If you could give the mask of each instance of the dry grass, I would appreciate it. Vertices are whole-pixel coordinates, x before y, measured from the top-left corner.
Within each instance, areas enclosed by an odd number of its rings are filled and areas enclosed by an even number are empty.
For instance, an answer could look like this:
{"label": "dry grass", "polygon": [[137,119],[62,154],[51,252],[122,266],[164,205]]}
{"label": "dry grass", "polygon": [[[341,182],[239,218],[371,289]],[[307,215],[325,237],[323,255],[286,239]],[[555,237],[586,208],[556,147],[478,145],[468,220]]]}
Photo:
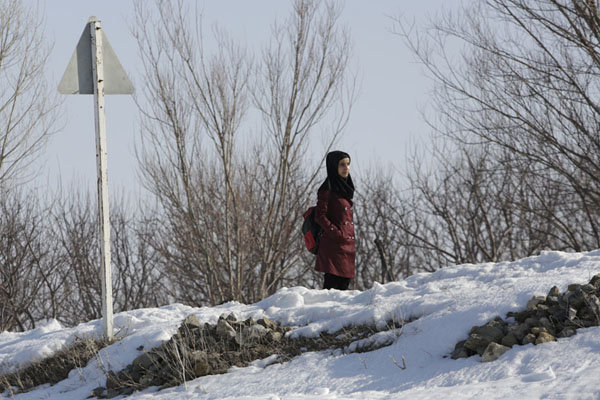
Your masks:
{"label": "dry grass", "polygon": [[[200,376],[226,373],[232,367],[245,367],[251,362],[276,355],[268,364],[286,362],[297,356],[307,352],[326,351],[350,353],[359,353],[373,351],[392,344],[401,334],[403,325],[411,321],[395,320],[378,329],[372,325],[349,326],[332,333],[323,332],[314,337],[302,337],[292,338],[283,334],[291,329],[280,325],[275,329],[284,335],[278,340],[261,339],[238,345],[234,340],[226,340],[210,334],[199,335],[200,330],[188,330],[184,324],[180,329],[179,333],[159,347],[147,351],[143,357],[146,361],[136,361],[127,368],[117,373],[112,372],[108,373],[107,388],[98,388],[94,394],[100,397],[111,397],[116,394],[127,395],[150,386],[158,386],[164,388],[181,385]],[[197,354],[203,354],[199,359]]]}
{"label": "dry grass", "polygon": [[40,385],[47,384],[55,384],[67,378],[71,370],[78,368],[82,368],[86,366],[90,359],[96,356],[99,350],[112,343],[105,339],[76,338],[71,345],[58,351],[51,356],[33,363],[16,371],[0,375],[0,393],[8,392],[12,395],[23,392],[26,392]]}
{"label": "dry grass", "polygon": [[[391,344],[402,332],[403,325],[409,321],[389,321],[387,325],[378,329],[372,325],[349,326],[333,333],[324,332],[315,337],[305,337],[291,338],[284,334],[291,329],[283,326],[272,328],[281,334],[280,339],[272,340],[264,338],[239,344],[233,339],[224,339],[215,334],[215,326],[211,327],[207,330],[191,330],[184,324],[176,335],[162,345],[144,352],[145,362],[138,358],[131,366],[117,373],[108,370],[106,387],[95,388],[93,395],[100,397],[111,397],[115,395],[127,395],[149,386],[169,387],[183,384],[187,381],[205,375],[226,373],[232,366],[243,367],[255,360],[264,359],[273,355],[277,356],[270,362],[285,362],[303,353],[329,350],[347,353],[372,351]],[[0,393],[11,395],[28,391],[40,385],[57,383],[67,378],[71,370],[84,367],[104,347],[112,343],[105,340],[78,338],[69,346],[57,352],[51,357],[35,362],[28,366],[0,376]],[[202,354],[204,358],[198,358],[197,354]],[[197,335],[201,331],[207,334]]]}

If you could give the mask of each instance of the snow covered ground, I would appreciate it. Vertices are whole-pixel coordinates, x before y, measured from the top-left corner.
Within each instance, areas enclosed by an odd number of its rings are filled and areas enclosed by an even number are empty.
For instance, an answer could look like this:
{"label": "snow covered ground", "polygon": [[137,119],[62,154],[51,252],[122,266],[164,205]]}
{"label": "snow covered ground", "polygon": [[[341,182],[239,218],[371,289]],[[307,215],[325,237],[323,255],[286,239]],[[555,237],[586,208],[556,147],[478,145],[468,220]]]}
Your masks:
{"label": "snow covered ground", "polygon": [[[482,363],[479,356],[457,360],[447,357],[459,340],[466,339],[471,326],[483,324],[495,316],[522,309],[533,295],[545,295],[554,284],[564,291],[569,283],[586,283],[594,275],[600,273],[600,251],[585,253],[548,252],[516,262],[449,267],[431,274],[419,274],[402,281],[382,285],[376,284],[369,290],[344,292],[306,289],[301,287],[285,288],[261,302],[251,305],[232,303],[210,308],[196,308],[175,304],[157,309],[144,309],[121,313],[115,316],[115,325],[122,340],[104,349],[99,360],[93,360],[82,370],[71,372],[69,378],[53,386],[45,386],[15,397],[19,399],[86,399],[95,387],[105,384],[104,369],[120,370],[141,353],[136,348],[141,345],[148,349],[169,338],[188,314],[196,314],[201,321],[215,323],[221,314],[233,312],[241,318],[266,316],[283,324],[297,326],[294,335],[314,335],[321,331],[335,331],[349,324],[372,322],[383,324],[386,320],[418,318],[400,330],[389,333],[399,336],[393,345],[369,353],[349,354],[325,352],[307,353],[286,363],[269,365],[259,362],[245,368],[236,368],[223,375],[201,377],[178,387],[157,392],[155,387],[133,395],[131,399],[423,399],[600,399],[600,327],[581,329],[576,336],[540,345],[516,346],[492,363]],[[73,328],[63,328],[56,322],[25,333],[0,332],[0,366],[17,365],[46,356],[78,336],[98,335],[101,331],[100,321],[92,321]],[[407,364],[402,370],[402,356]]]}

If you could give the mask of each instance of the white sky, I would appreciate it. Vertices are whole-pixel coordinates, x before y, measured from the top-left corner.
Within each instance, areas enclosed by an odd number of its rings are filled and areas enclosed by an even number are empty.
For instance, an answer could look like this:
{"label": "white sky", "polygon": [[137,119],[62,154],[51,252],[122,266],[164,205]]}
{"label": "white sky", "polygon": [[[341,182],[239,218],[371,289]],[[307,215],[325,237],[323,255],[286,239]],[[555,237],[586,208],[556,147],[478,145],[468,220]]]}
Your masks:
{"label": "white sky", "polygon": [[[441,0],[414,1],[372,0],[347,0],[340,22],[349,25],[354,43],[354,61],[362,81],[359,97],[354,107],[345,135],[336,147],[350,153],[353,159],[353,174],[377,162],[386,165],[390,163],[403,170],[410,147],[428,136],[429,130],[423,121],[419,111],[426,103],[431,84],[400,38],[389,31],[393,24],[389,16],[403,15],[407,19],[415,19],[417,27],[425,25],[428,15],[436,14],[451,3]],[[92,14],[98,17],[113,48],[137,89],[141,89],[140,64],[135,43],[127,25],[133,21],[133,3],[125,0],[63,0],[38,2],[45,12],[47,35],[55,42],[47,72],[57,86],[88,19]],[[36,182],[40,187],[48,183],[52,186],[59,180],[66,185],[74,182],[94,188],[96,178],[93,99],[90,95],[72,95],[65,98],[66,127],[63,131],[54,136],[42,160],[43,169]],[[275,18],[283,19],[288,16],[292,1],[272,0],[222,0],[199,2],[204,11],[204,23],[208,26],[216,22],[238,38],[245,40],[250,48],[258,50],[270,33],[270,26]],[[131,96],[106,96],[109,180],[112,192],[122,189],[138,191],[139,186],[133,145],[139,135],[137,109]],[[36,0],[26,0],[35,5]]]}

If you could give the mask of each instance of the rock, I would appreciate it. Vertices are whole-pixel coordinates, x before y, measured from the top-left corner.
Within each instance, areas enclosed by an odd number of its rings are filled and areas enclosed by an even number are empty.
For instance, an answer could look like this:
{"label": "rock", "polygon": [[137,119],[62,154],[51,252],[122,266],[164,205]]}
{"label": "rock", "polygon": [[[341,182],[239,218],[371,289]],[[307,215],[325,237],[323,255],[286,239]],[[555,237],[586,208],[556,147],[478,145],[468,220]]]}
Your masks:
{"label": "rock", "polygon": [[283,338],[283,334],[279,332],[273,331],[268,331],[268,332],[266,336],[267,340],[274,342],[279,342]]}
{"label": "rock", "polygon": [[204,376],[210,374],[211,370],[210,364],[206,361],[206,362],[199,361],[201,362],[196,362],[194,365],[194,373],[198,376]]}
{"label": "rock", "polygon": [[575,328],[587,328],[593,326],[597,326],[596,322],[594,321],[589,320],[585,319],[578,319]]}
{"label": "rock", "polygon": [[527,324],[523,323],[515,326],[509,329],[509,334],[513,334],[517,339],[520,343],[522,341],[525,336],[529,333],[529,327]]}
{"label": "rock", "polygon": [[600,314],[600,300],[596,295],[592,294],[588,294],[586,297],[586,301],[587,309],[591,315],[597,318]]}
{"label": "rock", "polygon": [[569,306],[573,308],[578,309],[585,304],[585,293],[579,286],[578,289],[574,291],[571,292],[567,299]]}
{"label": "rock", "polygon": [[120,395],[120,391],[116,389],[109,389],[105,395],[105,398],[110,399]]}
{"label": "rock", "polygon": [[105,388],[101,386],[100,387],[96,387],[91,393],[91,396],[100,398],[104,396]]}
{"label": "rock", "polygon": [[[131,380],[135,382],[139,381],[140,380],[142,375],[142,371],[136,368],[129,368],[128,371],[130,375]],[[153,372],[156,368],[157,367],[153,364],[149,369],[150,372]]]}
{"label": "rock", "polygon": [[210,370],[211,370],[210,365],[208,361],[208,354],[204,351],[193,351],[190,357],[194,367],[194,371],[197,376],[203,376],[209,374]]}
{"label": "rock", "polygon": [[531,333],[537,336],[538,335],[541,333],[548,333],[548,331],[543,327],[534,327],[531,329]]}
{"label": "rock", "polygon": [[553,305],[548,311],[549,316],[550,318],[551,316],[554,321],[564,321],[566,318],[566,309],[559,305]]}
{"label": "rock", "polygon": [[132,363],[133,367],[138,369],[141,370],[148,370],[152,365],[156,363],[156,360],[152,353],[146,352],[136,358]]}
{"label": "rock", "polygon": [[464,343],[465,345],[466,340],[462,340],[457,343],[456,344],[454,348],[454,350],[457,350],[461,348],[464,348]]}
{"label": "rock", "polygon": [[459,341],[455,346],[454,350],[451,355],[451,358],[454,359],[463,358],[467,358],[474,354],[472,351],[470,351],[464,347],[466,340],[462,340],[464,341]]}
{"label": "rock", "polygon": [[490,342],[494,342],[499,343],[502,339],[504,335],[501,329],[488,325],[484,325],[482,326],[476,326],[471,329],[470,334],[468,338],[465,342],[464,347],[475,352],[480,355],[482,355],[485,349],[489,344]]}
{"label": "rock", "polygon": [[528,302],[526,306],[526,309],[529,310],[535,310],[538,304],[542,303],[547,300],[545,296],[533,296]]}
{"label": "rock", "polygon": [[241,346],[249,346],[253,343],[252,342],[247,340],[247,339],[243,334],[242,332],[237,332],[234,338],[235,343],[239,346],[237,347],[232,347],[231,350],[236,350]]}
{"label": "rock", "polygon": [[493,361],[499,358],[503,354],[511,348],[492,342],[486,348],[482,356],[482,362],[488,362]]}
{"label": "rock", "polygon": [[558,297],[560,294],[560,290],[557,286],[553,286],[550,290],[547,295],[547,297]]}
{"label": "rock", "polygon": [[131,374],[129,369],[125,369],[125,370],[120,371],[117,376],[118,381],[119,379],[120,385],[121,387],[125,387],[129,385],[133,382],[133,378]]}
{"label": "rock", "polygon": [[477,353],[477,354],[482,355],[485,349],[491,341],[479,335],[474,333],[469,336],[465,343],[464,347],[467,349]]}
{"label": "rock", "polygon": [[244,328],[243,332],[243,336],[246,340],[255,341],[253,340],[258,340],[264,337],[269,331],[268,329],[261,325],[256,324],[248,327]]}
{"label": "rock", "polygon": [[576,334],[576,329],[575,329],[571,327],[565,327],[565,328],[561,330],[561,331],[558,335],[559,338],[563,338],[570,337]]}
{"label": "rock", "polygon": [[105,385],[107,389],[115,389],[119,387],[120,387],[120,381],[118,378],[117,374],[112,371],[107,372],[106,383]]}
{"label": "rock", "polygon": [[550,334],[546,332],[540,332],[540,333],[535,341],[535,343],[536,345],[556,340],[555,337]]}
{"label": "rock", "polygon": [[192,351],[190,355],[190,359],[195,362],[200,361],[206,361],[208,358],[208,354],[206,351],[200,350],[194,350],[196,351]]}
{"label": "rock", "polygon": [[173,374],[173,367],[169,365],[165,365],[157,374],[160,380],[165,381],[165,382],[171,379]]}
{"label": "rock", "polygon": [[198,328],[202,328],[203,324],[201,323],[196,315],[191,314],[186,317],[182,323],[181,327],[186,327],[189,329]]}
{"label": "rock", "polygon": [[587,284],[571,284],[562,295],[558,286],[553,286],[548,292],[547,296],[533,296],[526,305],[526,310],[517,312],[511,311],[506,314],[511,326],[499,316],[481,326],[475,326],[470,330],[468,338],[464,341],[457,343],[452,354],[453,359],[467,357],[475,353],[482,355],[486,353],[485,359],[492,358],[498,348],[509,348],[520,343],[524,345],[531,343],[538,344],[554,341],[558,338],[570,337],[576,333],[576,328],[595,326],[600,326],[600,274],[596,274]]}
{"label": "rock", "polygon": [[582,286],[579,284],[569,284],[567,288],[567,291],[569,291],[573,292],[579,289]]}
{"label": "rock", "polygon": [[501,318],[497,316],[492,320],[483,325],[485,326],[489,326],[497,329],[503,332],[504,334],[505,332],[506,334],[508,323]]}
{"label": "rock", "polygon": [[597,274],[592,277],[589,283],[589,284],[593,285],[596,289],[600,288],[600,274]]}
{"label": "rock", "polygon": [[542,313],[542,315],[545,315],[548,310],[549,310],[549,306],[540,303],[536,306],[536,310],[538,313]]}
{"label": "rock", "polygon": [[224,373],[229,369],[229,365],[220,357],[210,357],[209,360],[210,367],[212,375],[213,374],[217,374]]}
{"label": "rock", "polygon": [[529,328],[536,327],[534,326],[539,326],[540,323],[538,318],[533,317],[528,317],[524,322]]}
{"label": "rock", "polygon": [[253,318],[251,317],[250,317],[244,321],[244,324],[247,326],[255,325],[255,322]]}
{"label": "rock", "polygon": [[536,337],[535,335],[530,333],[531,334],[528,334],[523,338],[522,343],[524,345],[532,343],[535,343]]}
{"label": "rock", "polygon": [[151,374],[148,374],[144,375],[140,378],[139,383],[142,387],[147,387],[151,385],[154,379],[153,375]]}
{"label": "rock", "polygon": [[480,327],[476,327],[472,332],[486,339],[490,342],[494,342],[499,343],[504,335],[502,329],[491,325],[485,325]]}
{"label": "rock", "polygon": [[267,318],[262,318],[257,321],[257,324],[261,325],[266,328],[269,329],[274,330],[277,328],[277,324],[273,321]]}
{"label": "rock", "polygon": [[550,320],[546,317],[543,317],[539,319],[539,321],[542,327],[544,327],[547,331],[551,333],[554,329],[554,326]]}
{"label": "rock", "polygon": [[574,307],[569,307],[567,311],[567,318],[569,321],[573,321],[576,318],[577,314],[577,309],[573,308]]}
{"label": "rock", "polygon": [[459,348],[454,350],[451,356],[452,359],[467,358],[471,355],[469,351],[463,347],[461,347]]}
{"label": "rock", "polygon": [[238,320],[235,314],[234,313],[231,313],[224,319],[228,322],[236,322]]}
{"label": "rock", "polygon": [[509,334],[503,337],[501,343],[504,346],[512,348],[515,345],[519,343],[519,341],[515,335],[511,333],[509,333]]}
{"label": "rock", "polygon": [[522,323],[527,319],[533,316],[536,313],[532,310],[526,310],[514,314],[514,317],[517,322]]}
{"label": "rock", "polygon": [[582,285],[581,288],[582,291],[587,294],[593,294],[596,290],[596,288],[592,285],[588,283],[589,284]]}
{"label": "rock", "polygon": [[217,334],[222,337],[229,338],[235,338],[236,334],[235,330],[231,326],[225,319],[219,319],[217,324],[216,331]]}

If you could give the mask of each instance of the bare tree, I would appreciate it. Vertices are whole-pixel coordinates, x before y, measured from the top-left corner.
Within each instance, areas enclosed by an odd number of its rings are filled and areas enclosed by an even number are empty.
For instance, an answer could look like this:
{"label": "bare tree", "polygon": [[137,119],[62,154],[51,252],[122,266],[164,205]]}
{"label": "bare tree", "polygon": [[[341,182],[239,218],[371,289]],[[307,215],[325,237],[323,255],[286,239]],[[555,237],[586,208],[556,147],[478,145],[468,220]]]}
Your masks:
{"label": "bare tree", "polygon": [[42,282],[39,278],[39,272],[43,267],[43,263],[47,253],[47,245],[44,235],[43,217],[35,201],[19,192],[13,192],[0,196],[0,330],[24,330],[34,328],[38,317],[34,307],[42,286]]}
{"label": "bare tree", "polygon": [[[229,300],[255,301],[275,291],[280,285],[293,282],[299,269],[291,270],[299,261],[298,219],[307,200],[308,190],[314,187],[317,168],[306,178],[306,171],[293,170],[295,165],[311,165],[305,154],[309,135],[326,122],[332,131],[327,135],[329,146],[346,124],[353,91],[346,91],[346,73],[350,48],[347,34],[337,28],[339,9],[329,4],[324,5],[311,1],[296,1],[290,19],[274,28],[274,41],[263,53],[262,61],[252,68],[248,52],[237,45],[221,30],[215,29],[216,51],[210,56],[204,45],[202,28],[199,19],[189,20],[194,15],[182,2],[175,4],[158,1],[156,15],[147,12],[140,2],[137,7],[138,31],[134,31],[143,61],[147,86],[144,102],[140,102],[143,124],[142,145],[139,152],[140,165],[146,186],[156,197],[160,207],[153,221],[155,235],[153,243],[162,256],[170,279],[170,295],[191,304],[218,303]],[[247,138],[240,144],[237,139],[250,105],[249,99],[263,117],[265,132],[258,138]],[[210,146],[205,145],[203,138],[209,139]]]}
{"label": "bare tree", "polygon": [[365,172],[363,180],[364,187],[358,194],[358,203],[355,209],[355,221],[357,244],[357,258],[356,262],[357,274],[356,284],[358,288],[363,289],[370,288],[373,282],[385,283],[405,278],[420,270],[422,266],[417,264],[414,258],[415,250],[414,243],[416,239],[405,230],[399,229],[395,222],[396,215],[404,215],[407,211],[407,205],[404,201],[398,180],[393,169],[378,167]]}
{"label": "bare tree", "polygon": [[532,211],[539,207],[527,185],[531,178],[527,170],[519,170],[507,163],[499,164],[489,149],[483,148],[476,152],[463,149],[458,157],[438,156],[434,172],[430,174],[417,173],[411,178],[412,196],[416,201],[413,209],[421,215],[409,224],[403,224],[424,249],[434,250],[440,258],[434,265],[440,267],[446,264],[492,262],[529,256],[538,252],[548,244],[546,220],[534,219]]}
{"label": "bare tree", "polygon": [[61,303],[61,314],[59,320],[68,325],[72,325],[82,321],[87,321],[101,317],[101,286],[99,276],[99,251],[97,237],[97,226],[96,209],[90,196],[76,192],[70,196],[63,196],[55,201],[52,211],[52,222],[50,234],[52,238],[60,244],[61,273],[67,280],[57,287],[59,291],[54,301]]}
{"label": "bare tree", "polygon": [[540,187],[539,172],[528,169],[528,163],[515,163],[510,154],[492,153],[490,148],[477,148],[467,146],[449,152],[447,148],[435,150],[427,164],[413,160],[411,165],[414,169],[407,177],[407,188],[403,189],[379,171],[372,173],[365,191],[361,196],[361,204],[357,217],[361,230],[359,243],[360,247],[358,267],[364,286],[375,280],[382,282],[402,278],[419,271],[433,271],[451,264],[494,262],[525,257],[549,248],[568,250],[567,239],[556,231],[555,224],[561,221],[573,221],[570,198],[560,186],[552,185],[548,179]]}
{"label": "bare tree", "polygon": [[[527,189],[536,200],[536,207],[529,210],[529,216],[535,218],[538,226],[549,224],[547,245],[578,251],[600,246],[599,204],[600,196],[600,160],[598,84],[600,69],[600,25],[596,0],[488,0],[469,5],[457,15],[446,14],[425,32],[412,32],[406,23],[398,23],[397,31],[427,69],[435,82],[433,99],[438,118],[430,121],[435,130],[458,144],[477,148],[483,145],[493,153],[505,158],[489,161],[498,166],[510,159],[510,164],[524,166],[528,172]],[[489,255],[500,254],[498,247],[480,246]],[[462,49],[459,56],[450,56],[449,48]],[[531,242],[538,240],[532,232]],[[518,251],[513,255],[524,255]]]}
{"label": "bare tree", "polygon": [[169,303],[168,292],[163,283],[165,276],[165,272],[160,261],[160,256],[149,242],[154,233],[144,217],[133,209],[123,197],[115,199],[111,211],[112,252],[111,259],[114,272],[113,283],[114,302],[116,311],[123,311],[149,307],[158,307]]}
{"label": "bare tree", "polygon": [[293,3],[293,11],[289,19],[282,24],[275,24],[272,30],[271,42],[264,52],[257,82],[253,91],[254,103],[263,117],[265,133],[274,151],[269,163],[261,166],[267,174],[275,178],[264,194],[265,209],[262,215],[263,229],[259,236],[261,254],[260,267],[259,298],[274,292],[280,280],[292,266],[298,262],[298,254],[290,253],[298,235],[296,226],[307,197],[314,188],[318,169],[303,169],[304,178],[298,174],[297,167],[310,165],[310,159],[305,155],[310,139],[315,137],[316,128],[326,131],[324,155],[342,132],[347,122],[354,99],[354,81],[347,70],[350,61],[351,43],[348,32],[338,25],[341,7],[333,3],[308,0],[298,0]]}
{"label": "bare tree", "polygon": [[57,111],[59,103],[56,91],[48,86],[44,70],[50,50],[44,39],[42,21],[33,7],[27,8],[21,0],[7,0],[0,3],[0,188],[10,181],[14,183],[29,176],[25,169],[39,153],[48,137],[57,128],[58,115]]}
{"label": "bare tree", "polygon": [[[48,247],[47,254],[36,278],[42,286],[36,300],[36,315],[40,318],[54,318],[67,325],[72,325],[101,317],[101,286],[97,232],[96,206],[92,196],[71,189],[68,195],[56,195],[47,216],[43,241]],[[161,282],[163,278],[162,270],[158,265],[158,257],[148,242],[149,226],[143,218],[135,213],[123,198],[116,198],[111,203],[111,242],[113,277],[113,298],[116,312],[146,307],[156,307],[168,303],[167,292]]]}
{"label": "bare tree", "polygon": [[[148,109],[143,109],[145,133],[140,154],[141,170],[148,187],[157,197],[167,217],[178,226],[163,226],[167,237],[170,229],[176,229],[183,243],[173,249],[185,253],[183,265],[177,263],[172,267],[185,270],[194,264],[202,278],[195,283],[208,290],[205,295],[212,302],[241,297],[240,286],[243,264],[240,253],[233,250],[240,244],[242,224],[237,220],[239,213],[239,199],[234,184],[235,177],[234,160],[235,138],[247,107],[246,99],[249,65],[243,49],[236,45],[221,31],[214,32],[220,50],[210,58],[205,53],[200,21],[190,22],[188,10],[182,2],[175,4],[160,1],[156,3],[158,15],[149,15],[141,3],[137,3],[137,20],[154,21],[156,24],[136,24],[143,29],[135,32],[149,85],[145,93]],[[220,187],[214,187],[211,193],[220,206],[215,214],[200,205],[206,200],[205,193],[198,193],[198,189],[207,186],[204,182],[208,176],[217,177]],[[209,236],[216,230],[207,230],[202,221],[209,223],[207,215],[223,224],[222,235],[223,245],[220,249],[210,245],[215,239]],[[200,143],[204,134],[211,140],[214,148],[204,151]],[[216,162],[218,169],[208,168],[205,159]],[[216,267],[224,264],[226,271],[224,275]],[[164,254],[168,258],[182,259],[178,256]],[[158,28],[150,31],[151,26]]]}

